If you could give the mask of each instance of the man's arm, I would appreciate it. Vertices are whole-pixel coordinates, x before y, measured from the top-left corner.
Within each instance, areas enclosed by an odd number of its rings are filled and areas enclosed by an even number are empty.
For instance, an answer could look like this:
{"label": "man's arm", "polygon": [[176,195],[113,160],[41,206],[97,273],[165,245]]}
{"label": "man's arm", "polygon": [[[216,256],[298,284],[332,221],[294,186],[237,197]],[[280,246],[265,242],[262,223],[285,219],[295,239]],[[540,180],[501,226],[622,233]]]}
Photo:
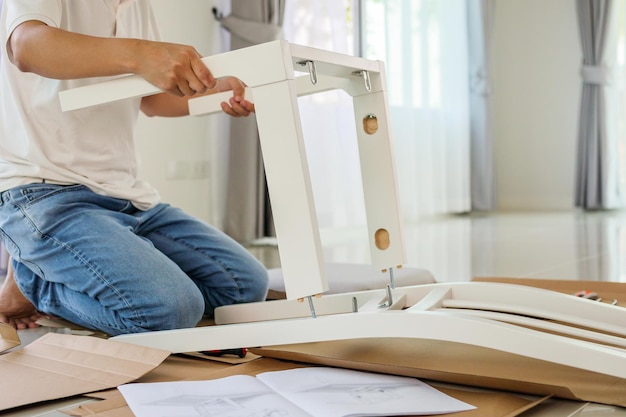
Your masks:
{"label": "man's arm", "polygon": [[35,73],[45,77],[57,79],[74,79],[91,77],[121,75],[131,73],[139,75],[160,89],[168,93],[144,98],[142,102],[142,110],[149,115],[178,116],[188,114],[187,99],[192,96],[233,89],[233,96],[228,104],[223,103],[222,107],[225,112],[233,116],[247,115],[254,110],[252,104],[243,100],[244,84],[235,78],[229,77],[228,81],[218,83],[201,59],[201,55],[191,46],[135,39],[97,37],[74,33],[48,26],[42,22],[33,20],[25,22],[15,28],[7,44],[7,50],[10,61],[22,71]]}

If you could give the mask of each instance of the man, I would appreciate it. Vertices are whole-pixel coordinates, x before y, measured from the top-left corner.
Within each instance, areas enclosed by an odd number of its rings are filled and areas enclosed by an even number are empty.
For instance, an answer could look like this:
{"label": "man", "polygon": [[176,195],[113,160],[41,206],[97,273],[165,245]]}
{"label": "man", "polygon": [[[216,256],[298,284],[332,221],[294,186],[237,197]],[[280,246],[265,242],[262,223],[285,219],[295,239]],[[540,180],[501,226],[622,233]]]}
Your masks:
{"label": "man", "polygon": [[[228,103],[222,103],[222,110],[233,117],[246,116],[255,110],[253,104],[243,99],[244,84],[236,78],[215,79],[194,47],[160,42],[149,0],[3,0],[1,26],[2,57],[0,67],[0,235],[12,258],[13,274],[9,273],[0,293],[0,321],[19,327],[30,327],[38,311],[113,335],[193,326],[220,305],[263,300],[267,290],[267,272],[263,266],[241,246],[216,229],[160,201],[158,194],[150,185],[138,179],[133,132],[139,110],[150,116],[182,116],[188,114],[188,98],[232,89],[233,94]],[[95,83],[126,73],[138,74],[165,92],[141,99],[132,99],[64,113],[60,109],[58,94],[62,90]]]}

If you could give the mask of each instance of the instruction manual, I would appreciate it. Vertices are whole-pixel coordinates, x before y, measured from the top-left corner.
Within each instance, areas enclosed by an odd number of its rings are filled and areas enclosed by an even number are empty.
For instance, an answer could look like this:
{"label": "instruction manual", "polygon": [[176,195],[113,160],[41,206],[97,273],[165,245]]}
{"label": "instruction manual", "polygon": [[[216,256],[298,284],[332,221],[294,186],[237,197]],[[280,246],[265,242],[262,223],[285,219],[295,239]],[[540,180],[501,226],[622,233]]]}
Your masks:
{"label": "instruction manual", "polygon": [[209,381],[186,381],[126,384],[118,387],[132,411],[138,417],[255,417],[259,416],[302,417],[387,416],[441,414],[471,410],[476,407],[451,397],[414,378],[379,374],[343,369],[323,367],[311,367],[263,373],[256,376],[238,375]]}

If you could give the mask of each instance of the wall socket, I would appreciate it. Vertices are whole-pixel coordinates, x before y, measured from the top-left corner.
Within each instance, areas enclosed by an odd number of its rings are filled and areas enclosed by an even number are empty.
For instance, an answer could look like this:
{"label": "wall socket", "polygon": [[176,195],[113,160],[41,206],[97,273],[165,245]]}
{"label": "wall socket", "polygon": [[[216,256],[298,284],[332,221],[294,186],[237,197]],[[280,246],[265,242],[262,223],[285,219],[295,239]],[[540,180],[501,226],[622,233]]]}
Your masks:
{"label": "wall socket", "polygon": [[209,162],[206,160],[201,160],[197,161],[168,161],[166,168],[166,179],[171,180],[180,180],[203,179],[209,178]]}

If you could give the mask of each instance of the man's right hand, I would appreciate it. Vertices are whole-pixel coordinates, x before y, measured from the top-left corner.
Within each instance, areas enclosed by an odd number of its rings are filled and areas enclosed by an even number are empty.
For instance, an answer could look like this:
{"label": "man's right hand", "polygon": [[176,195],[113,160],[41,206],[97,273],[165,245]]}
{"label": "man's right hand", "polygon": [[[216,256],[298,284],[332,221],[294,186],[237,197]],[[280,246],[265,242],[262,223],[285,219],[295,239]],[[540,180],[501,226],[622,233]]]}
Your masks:
{"label": "man's right hand", "polygon": [[162,90],[178,96],[191,96],[204,93],[208,90],[216,87],[217,83],[211,72],[204,63],[200,54],[191,46],[159,42],[137,40],[139,54],[138,65],[136,73]]}

